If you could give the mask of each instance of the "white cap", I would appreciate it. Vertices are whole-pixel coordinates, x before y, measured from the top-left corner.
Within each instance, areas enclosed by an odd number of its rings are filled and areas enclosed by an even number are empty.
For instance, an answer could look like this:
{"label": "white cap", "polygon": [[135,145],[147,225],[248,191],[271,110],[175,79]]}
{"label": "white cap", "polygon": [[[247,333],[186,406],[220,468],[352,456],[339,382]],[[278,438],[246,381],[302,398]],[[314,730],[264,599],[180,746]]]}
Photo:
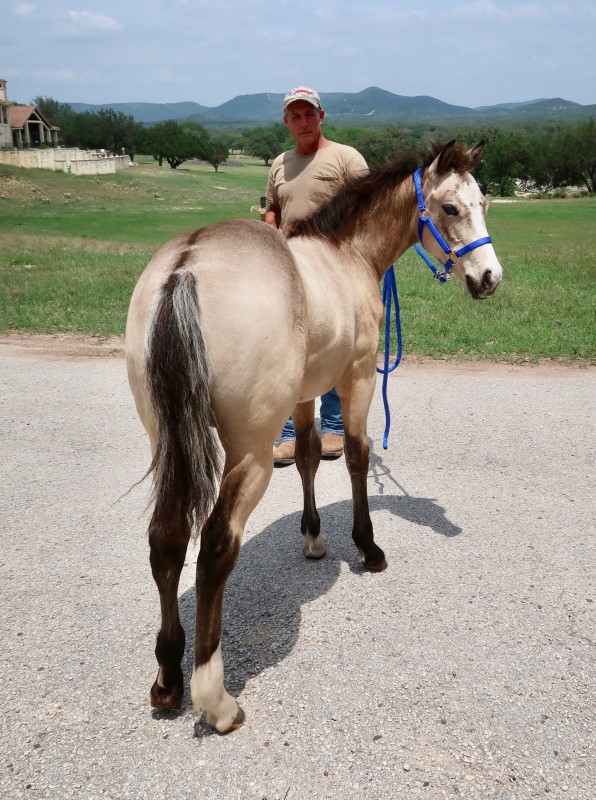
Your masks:
{"label": "white cap", "polygon": [[321,103],[320,98],[317,92],[309,87],[300,86],[293,89],[286,94],[284,98],[284,103],[283,107],[285,111],[288,106],[292,103],[301,100],[308,102],[316,108],[321,110]]}

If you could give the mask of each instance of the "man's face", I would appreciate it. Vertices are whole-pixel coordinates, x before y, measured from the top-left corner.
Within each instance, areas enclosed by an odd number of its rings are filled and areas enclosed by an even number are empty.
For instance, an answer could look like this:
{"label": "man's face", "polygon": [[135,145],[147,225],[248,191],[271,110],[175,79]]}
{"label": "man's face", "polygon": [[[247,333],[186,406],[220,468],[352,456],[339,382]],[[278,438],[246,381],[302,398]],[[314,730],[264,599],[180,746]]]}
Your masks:
{"label": "man's face", "polygon": [[284,116],[284,121],[298,147],[298,150],[302,152],[308,152],[315,148],[321,135],[321,126],[324,116],[324,110],[316,108],[311,104],[303,100],[297,100],[289,105],[286,110]]}

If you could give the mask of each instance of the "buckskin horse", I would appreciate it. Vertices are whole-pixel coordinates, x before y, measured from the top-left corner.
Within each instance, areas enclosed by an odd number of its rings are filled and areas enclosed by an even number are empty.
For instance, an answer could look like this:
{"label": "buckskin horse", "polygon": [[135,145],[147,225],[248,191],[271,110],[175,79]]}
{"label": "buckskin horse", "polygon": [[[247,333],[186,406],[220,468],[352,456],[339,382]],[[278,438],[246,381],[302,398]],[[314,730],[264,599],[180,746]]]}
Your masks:
{"label": "buckskin horse", "polygon": [[340,397],[345,433],[345,450],[353,497],[353,537],[365,569],[379,572],[387,567],[384,553],[374,541],[367,496],[368,447],[367,418],[375,384],[377,351],[382,308],[378,283],[390,265],[418,241],[461,280],[475,300],[493,295],[503,275],[485,226],[487,203],[470,172],[481,159],[483,143],[469,150],[453,141],[421,153],[403,153],[393,162],[353,181],[309,218],[298,222],[285,239],[275,228],[252,220],[230,220],[184,234],[163,245],[148,264],[132,294],[126,330],[126,352],[129,380],[139,415],[151,442],[154,507],[148,530],[152,573],[159,591],[162,618],[155,651],[159,669],[150,693],[153,708],[179,709],[184,690],[181,662],[186,642],[177,607],[179,579],[191,533],[201,537],[196,572],[196,623],[191,698],[198,713],[205,712],[207,724],[224,734],[241,726],[245,712],[224,687],[221,648],[221,617],[225,585],[238,557],[246,521],[264,493],[273,471],[272,448],[285,420],[292,415],[297,435],[296,462],[303,486],[304,504],[301,527],[305,557],[317,559],[326,555],[314,495],[314,480],[322,451],[314,422],[314,399],[335,386]]}

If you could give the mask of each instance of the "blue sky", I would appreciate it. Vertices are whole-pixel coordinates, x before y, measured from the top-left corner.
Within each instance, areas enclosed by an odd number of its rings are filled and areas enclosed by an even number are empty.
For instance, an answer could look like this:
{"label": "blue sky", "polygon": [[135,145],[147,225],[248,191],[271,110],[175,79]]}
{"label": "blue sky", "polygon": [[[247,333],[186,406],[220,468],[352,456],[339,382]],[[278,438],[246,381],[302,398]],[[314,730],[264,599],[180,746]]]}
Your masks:
{"label": "blue sky", "polygon": [[283,92],[300,83],[312,86],[322,94],[333,91],[357,92],[371,85],[402,95],[430,95],[449,103],[473,107],[556,96],[584,104],[596,104],[596,1],[559,2],[555,0],[419,0],[413,3],[396,0],[241,0],[90,0],[26,1],[0,0],[0,77],[8,80],[8,99],[26,104],[40,94],[64,102],[112,103],[192,101],[212,107],[241,94]]}

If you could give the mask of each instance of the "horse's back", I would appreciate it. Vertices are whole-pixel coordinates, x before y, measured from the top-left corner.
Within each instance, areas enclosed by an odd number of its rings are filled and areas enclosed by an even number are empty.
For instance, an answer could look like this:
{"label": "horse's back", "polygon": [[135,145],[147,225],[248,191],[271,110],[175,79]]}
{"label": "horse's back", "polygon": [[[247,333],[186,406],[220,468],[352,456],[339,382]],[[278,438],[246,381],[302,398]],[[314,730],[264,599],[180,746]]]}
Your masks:
{"label": "horse's back", "polygon": [[[211,371],[211,392],[215,415],[221,431],[237,438],[248,427],[252,429],[269,425],[273,406],[280,406],[280,428],[291,410],[301,382],[305,359],[304,290],[293,258],[282,235],[271,226],[248,220],[231,220],[181,235],[163,245],[152,258],[139,280],[131,299],[126,334],[129,375],[141,417],[144,403],[142,379],[147,331],[162,288],[171,274],[177,271],[189,271],[194,275],[201,315],[201,324]],[[278,414],[274,414],[276,427]]]}

